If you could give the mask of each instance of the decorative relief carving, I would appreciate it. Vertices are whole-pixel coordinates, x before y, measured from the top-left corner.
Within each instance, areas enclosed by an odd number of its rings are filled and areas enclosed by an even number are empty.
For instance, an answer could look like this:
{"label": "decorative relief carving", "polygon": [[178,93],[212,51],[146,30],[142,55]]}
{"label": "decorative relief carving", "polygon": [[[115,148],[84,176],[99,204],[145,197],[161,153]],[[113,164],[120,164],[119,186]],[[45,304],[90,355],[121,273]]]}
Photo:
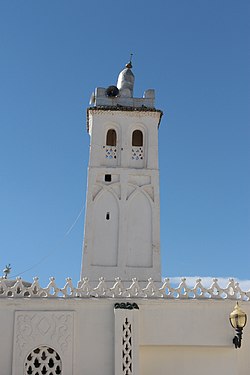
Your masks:
{"label": "decorative relief carving", "polygon": [[103,188],[101,185],[95,185],[93,186],[92,195],[92,200],[94,201],[96,197],[100,192]]}
{"label": "decorative relief carving", "polygon": [[121,198],[121,185],[118,183],[110,183],[107,187],[105,184],[99,185],[94,185],[94,187],[92,195],[92,200],[95,201],[97,197],[98,197],[105,191],[113,193],[118,199],[119,201]]}
{"label": "decorative relief carving", "polygon": [[129,184],[130,184],[141,187],[141,186],[150,185],[151,183],[151,176],[147,175],[132,175],[132,174],[128,176],[128,180]]}
{"label": "decorative relief carving", "polygon": [[115,184],[111,184],[111,188],[112,190],[119,200],[121,199],[121,188],[120,184],[114,183]]}
{"label": "decorative relief carving", "polygon": [[145,186],[144,189],[145,193],[146,192],[153,202],[154,202],[154,190],[153,186]]}
{"label": "decorative relief carving", "polygon": [[36,341],[40,343],[56,343],[56,345],[63,354],[67,350],[69,343],[72,339],[72,327],[73,321],[72,312],[17,312],[16,321],[16,342],[19,355],[22,355],[23,349]]}
{"label": "decorative relief carving", "polygon": [[126,199],[127,200],[132,196],[135,191],[142,191],[148,198],[154,202],[154,187],[151,185],[139,185],[139,181],[138,180],[138,185],[132,184],[128,184],[127,188]]}
{"label": "decorative relief carving", "polygon": [[134,185],[130,185],[130,183],[127,187],[126,200],[128,200],[131,195],[135,192],[137,187]]}
{"label": "decorative relief carving", "polygon": [[[73,340],[73,311],[15,311],[15,318],[13,354],[13,375],[20,375],[20,371],[26,362],[30,364],[27,367],[27,374],[32,373],[31,371],[35,365],[33,361],[28,361],[27,353],[30,353],[31,357],[34,355],[33,351],[37,350],[42,347],[52,349],[54,350],[50,364],[56,364],[57,352],[64,364],[64,368],[65,374],[72,370]],[[37,358],[36,363],[38,366],[38,361],[43,358]],[[58,361],[58,371],[61,369]],[[46,370],[46,360],[43,364]],[[44,373],[37,371],[39,375]],[[46,355],[46,349],[44,353],[44,358]],[[55,372],[56,374],[61,372]]]}

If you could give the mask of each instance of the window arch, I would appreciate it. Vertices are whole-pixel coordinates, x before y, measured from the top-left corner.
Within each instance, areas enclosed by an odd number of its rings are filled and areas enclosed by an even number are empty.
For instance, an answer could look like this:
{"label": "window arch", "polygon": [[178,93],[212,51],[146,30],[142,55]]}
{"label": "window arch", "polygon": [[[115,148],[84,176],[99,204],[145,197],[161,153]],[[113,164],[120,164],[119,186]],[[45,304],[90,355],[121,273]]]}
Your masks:
{"label": "window arch", "polygon": [[138,147],[142,147],[143,145],[143,134],[141,130],[134,130],[132,134],[132,146]]}
{"label": "window arch", "polygon": [[115,130],[113,129],[109,129],[106,136],[106,145],[109,146],[116,146],[117,142],[117,135]]}
{"label": "window arch", "polygon": [[55,350],[50,347],[46,346],[40,346],[30,352],[26,358],[25,363],[25,370],[24,375],[38,375],[42,374],[51,375],[55,375],[62,374],[62,363],[61,359],[59,355]]}

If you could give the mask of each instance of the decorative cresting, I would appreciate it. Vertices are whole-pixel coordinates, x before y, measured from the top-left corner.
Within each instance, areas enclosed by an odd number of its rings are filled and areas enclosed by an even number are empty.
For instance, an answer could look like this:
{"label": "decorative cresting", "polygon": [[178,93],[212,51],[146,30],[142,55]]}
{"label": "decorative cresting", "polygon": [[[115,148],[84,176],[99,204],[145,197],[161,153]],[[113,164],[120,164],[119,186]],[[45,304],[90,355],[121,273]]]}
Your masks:
{"label": "decorative cresting", "polygon": [[114,305],[115,321],[115,375],[135,375],[139,373],[139,365],[138,356],[139,352],[138,335],[138,320],[139,308],[137,304],[128,302],[123,302],[121,303],[117,303]]}
{"label": "decorative cresting", "polygon": [[25,375],[53,375],[62,374],[62,364],[61,359],[59,355],[52,347],[42,346],[37,348],[30,352],[26,359],[25,364]]}
{"label": "decorative cresting", "polygon": [[146,286],[138,282],[136,278],[133,278],[130,286],[126,287],[120,278],[115,278],[114,285],[110,287],[107,286],[104,278],[100,277],[98,285],[94,286],[89,281],[87,277],[78,282],[78,286],[74,288],[71,278],[67,278],[65,286],[62,289],[57,286],[52,276],[48,285],[44,288],[40,286],[38,277],[35,277],[33,282],[30,287],[25,287],[20,277],[17,278],[15,283],[10,285],[8,280],[2,277],[0,279],[0,298],[8,297],[13,298],[76,298],[100,297],[143,298],[182,299],[224,299],[250,301],[250,290],[244,291],[240,288],[239,283],[233,279],[229,279],[229,282],[226,288],[219,287],[218,279],[214,278],[210,287],[206,287],[202,285],[202,279],[197,279],[193,288],[188,286],[185,278],[182,278],[178,286],[172,285],[169,278],[165,278],[161,286],[156,283],[150,278]]}

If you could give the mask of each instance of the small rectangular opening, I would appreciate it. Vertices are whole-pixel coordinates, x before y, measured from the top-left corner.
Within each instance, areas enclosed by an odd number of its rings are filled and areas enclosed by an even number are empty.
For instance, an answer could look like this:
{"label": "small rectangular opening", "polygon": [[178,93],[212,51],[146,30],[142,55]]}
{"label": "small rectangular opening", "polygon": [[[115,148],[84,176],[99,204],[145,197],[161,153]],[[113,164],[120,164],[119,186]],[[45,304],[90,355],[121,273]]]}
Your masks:
{"label": "small rectangular opening", "polygon": [[110,212],[107,212],[106,215],[106,220],[109,220],[110,218]]}
{"label": "small rectangular opening", "polygon": [[111,182],[112,181],[111,174],[105,174],[105,182]]}

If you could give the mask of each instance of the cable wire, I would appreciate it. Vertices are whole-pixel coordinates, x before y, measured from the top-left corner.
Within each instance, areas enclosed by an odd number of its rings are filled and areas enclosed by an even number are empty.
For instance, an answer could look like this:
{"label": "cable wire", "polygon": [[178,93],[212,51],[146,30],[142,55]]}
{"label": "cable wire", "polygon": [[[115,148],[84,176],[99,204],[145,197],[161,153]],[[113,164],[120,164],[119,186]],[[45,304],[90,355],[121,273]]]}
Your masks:
{"label": "cable wire", "polygon": [[83,204],[76,218],[73,222],[73,223],[65,233],[60,241],[58,241],[58,244],[53,251],[41,258],[39,261],[23,271],[12,276],[12,278],[14,278],[23,274],[33,269],[39,265],[45,260],[51,256],[57,249],[58,245],[61,243],[63,243],[66,238],[72,231],[82,214],[85,206],[85,204]]}

